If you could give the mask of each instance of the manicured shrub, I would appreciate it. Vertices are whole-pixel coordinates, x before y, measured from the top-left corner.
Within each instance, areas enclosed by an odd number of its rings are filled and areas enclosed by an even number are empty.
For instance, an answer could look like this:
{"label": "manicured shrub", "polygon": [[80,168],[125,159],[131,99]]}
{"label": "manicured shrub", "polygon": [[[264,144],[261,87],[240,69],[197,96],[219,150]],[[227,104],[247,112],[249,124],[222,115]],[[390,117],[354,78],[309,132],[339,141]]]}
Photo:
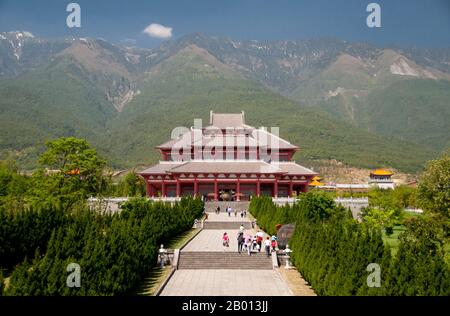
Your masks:
{"label": "manicured shrub", "polygon": [[[143,198],[137,198],[125,203],[122,212],[111,215],[100,214],[94,211],[83,210],[65,215],[61,225],[54,225],[47,216],[47,224],[40,227],[52,227],[44,252],[37,248],[31,261],[26,259],[12,273],[9,285],[4,294],[9,295],[125,295],[140,283],[145,275],[156,262],[159,244],[167,242],[171,238],[191,228],[195,219],[201,216],[203,209],[203,204],[199,199],[185,198],[173,205],[153,202]],[[81,288],[69,288],[66,284],[67,275],[66,268],[69,263],[78,263],[81,267]],[[31,212],[26,214],[33,223],[34,216],[39,216],[38,212]],[[7,240],[9,245],[13,245],[16,240]],[[15,260],[20,256],[13,252]]]}
{"label": "manicured shrub", "polygon": [[[343,208],[335,205],[331,197],[319,192],[312,191],[301,196],[299,201],[292,206],[277,207],[269,197],[254,198],[250,205],[250,212],[257,218],[258,224],[270,234],[275,233],[275,224],[295,223],[294,235],[288,244],[293,251],[291,256],[294,264],[319,295],[450,295],[450,266],[445,261],[442,233],[439,225],[431,220],[415,219],[410,221],[405,232],[400,237],[398,254],[391,258],[391,252],[383,243],[381,230],[367,224],[358,222],[351,217],[351,213]],[[381,271],[381,287],[369,287],[366,282],[370,272],[366,270],[370,263],[379,264]]]}

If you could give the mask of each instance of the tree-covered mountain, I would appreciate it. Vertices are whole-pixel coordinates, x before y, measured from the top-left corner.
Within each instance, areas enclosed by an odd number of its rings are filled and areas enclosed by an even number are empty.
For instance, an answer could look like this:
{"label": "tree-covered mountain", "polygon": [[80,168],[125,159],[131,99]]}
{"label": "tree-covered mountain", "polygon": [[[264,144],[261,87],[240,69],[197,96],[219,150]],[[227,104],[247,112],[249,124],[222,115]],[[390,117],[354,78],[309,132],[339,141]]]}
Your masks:
{"label": "tree-covered mountain", "polygon": [[368,45],[328,39],[269,43],[256,41],[237,41],[193,34],[174,41],[169,41],[154,49],[125,47],[94,39],[40,39],[27,32],[0,33],[0,157],[12,155],[28,168],[46,139],[70,135],[86,138],[118,168],[153,162],[159,158],[154,146],[168,139],[173,128],[177,126],[191,127],[194,118],[203,118],[206,125],[210,110],[221,112],[246,111],[248,124],[256,126],[279,126],[281,136],[302,147],[297,158],[306,162],[316,159],[335,159],[350,165],[368,168],[386,166],[409,172],[420,170],[424,162],[449,145],[448,131],[449,109],[448,54],[416,50],[401,53],[399,49],[381,49]]}

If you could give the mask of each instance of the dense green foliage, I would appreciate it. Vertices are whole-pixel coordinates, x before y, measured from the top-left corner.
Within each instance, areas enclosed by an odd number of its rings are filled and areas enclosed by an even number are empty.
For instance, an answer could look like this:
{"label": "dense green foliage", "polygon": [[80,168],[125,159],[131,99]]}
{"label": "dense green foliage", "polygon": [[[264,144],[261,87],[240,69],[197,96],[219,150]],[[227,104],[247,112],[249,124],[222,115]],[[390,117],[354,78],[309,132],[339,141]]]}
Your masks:
{"label": "dense green foliage", "polygon": [[12,211],[4,206],[0,206],[0,259],[1,257],[0,267],[9,270],[16,264],[20,262],[26,257],[33,258],[35,251],[38,247],[41,251],[45,252],[49,240],[54,229],[64,226],[67,221],[67,216],[65,216],[62,208],[49,205],[45,206],[40,205],[19,211]]}
{"label": "dense green foliage", "polygon": [[47,142],[47,150],[42,153],[39,160],[41,168],[30,175],[21,174],[13,160],[0,160],[0,204],[10,211],[20,210],[27,206],[39,207],[50,204],[52,205],[61,203],[68,211],[78,202],[83,200],[89,196],[128,197],[145,197],[146,189],[145,181],[134,172],[128,172],[124,176],[112,177],[112,173],[105,168],[106,161],[98,156],[96,150],[89,145],[85,140],[72,137],[65,137]]}
{"label": "dense green foliage", "polygon": [[438,216],[443,218],[443,220],[449,222],[450,220],[450,152],[446,152],[440,159],[428,162],[427,167],[420,181],[418,189],[418,196],[421,204],[424,209]]}
{"label": "dense green foliage", "polygon": [[10,204],[11,208],[14,208],[16,204],[20,204],[23,200],[26,193],[28,189],[28,183],[27,178],[19,173],[14,161],[0,161],[0,205],[7,203]]}
{"label": "dense green foliage", "polygon": [[108,196],[125,197],[125,196],[132,197],[141,197],[145,196],[146,192],[146,185],[144,179],[136,174],[135,172],[128,172],[125,176],[120,178],[118,181],[112,182],[114,180],[108,181],[108,185],[103,194]]}
{"label": "dense green foliage", "polygon": [[96,150],[89,145],[85,140],[72,137],[65,137],[47,142],[47,150],[40,155],[39,162],[40,168],[31,175],[20,174],[12,161],[0,161],[0,205],[7,205],[10,210],[20,209],[26,205],[39,205],[47,203],[59,204],[68,209],[73,205],[91,195],[99,195],[106,192],[111,185],[109,179],[103,175],[106,164],[106,161],[98,156]]}
{"label": "dense green foliage", "polygon": [[103,133],[105,123],[114,115],[115,110],[98,89],[93,85],[89,83],[89,75],[83,67],[78,67],[68,59],[56,58],[54,64],[40,67],[14,78],[0,78],[0,135],[0,160],[9,156],[17,161],[21,167],[36,168],[36,159],[43,150],[45,141],[59,137],[68,136],[82,137],[88,139],[91,143],[98,145],[95,141],[98,134]]}
{"label": "dense green foliage", "polygon": [[[391,252],[383,243],[381,231],[370,225],[359,223],[352,218],[350,213],[341,207],[335,205],[332,199],[325,193],[312,191],[301,196],[300,201],[292,206],[277,207],[270,199],[265,197],[252,199],[250,211],[257,219],[260,226],[270,233],[275,233],[275,224],[295,223],[295,232],[289,243],[292,250],[292,259],[298,269],[319,295],[450,295],[450,263],[445,261],[442,243],[442,231],[438,225],[432,225],[423,218],[411,219],[405,232],[401,235],[399,249],[395,257],[391,257]],[[370,273],[366,270],[369,263],[378,263],[381,268],[381,287],[368,287],[366,280]]]}
{"label": "dense green foliage", "polygon": [[96,150],[89,145],[86,140],[72,137],[64,137],[62,138],[47,142],[47,150],[40,155],[39,162],[44,168],[56,171],[51,175],[40,178],[46,183],[42,185],[47,188],[46,194],[50,194],[58,196],[65,204],[69,204],[81,198],[85,198],[90,194],[96,194],[100,192],[103,181],[103,170],[107,162],[98,156]]}
{"label": "dense green foliage", "polygon": [[398,213],[405,208],[414,208],[418,206],[417,197],[417,191],[415,188],[404,185],[400,185],[395,187],[394,189],[388,190],[377,188],[373,188],[368,192],[369,203],[371,207],[376,207],[384,210],[393,209],[397,213]]}
{"label": "dense green foliage", "polygon": [[[203,202],[188,197],[174,205],[152,202],[144,198],[133,199],[124,204],[121,213],[103,214],[97,210],[89,210],[86,205],[86,197],[93,195],[101,196],[108,195],[143,196],[145,192],[145,182],[133,172],[127,174],[116,184],[105,173],[105,162],[85,140],[69,137],[47,142],[48,149],[39,157],[42,168],[29,175],[21,175],[13,161],[0,161],[0,274],[9,277],[8,287],[3,294],[10,295],[114,295],[127,294],[136,286],[155,263],[158,245],[188,229],[203,210]],[[80,289],[66,287],[67,265],[72,262],[80,264],[82,271],[82,285]]]}
{"label": "dense green foliage", "polygon": [[403,224],[406,219],[404,209],[407,208],[416,208],[418,204],[417,197],[417,191],[415,188],[404,185],[397,186],[393,189],[386,190],[378,188],[373,188],[368,192],[369,203],[369,207],[362,209],[361,216],[363,221],[369,225],[384,232],[388,236],[393,233],[394,226]]}
{"label": "dense green foliage", "polygon": [[[151,267],[155,265],[159,244],[191,228],[195,218],[199,217],[203,210],[203,204],[199,199],[186,198],[172,206],[162,203],[155,203],[142,198],[129,200],[123,207],[123,211],[112,215],[100,214],[95,211],[83,210],[67,214],[58,209],[58,214],[64,213],[62,223],[56,225],[52,216],[43,217],[36,211],[25,211],[13,214],[5,214],[2,222],[6,219],[10,226],[16,227],[23,222],[30,223],[39,220],[35,217],[40,216],[41,225],[51,228],[51,236],[44,252],[41,248],[35,248],[35,254],[32,260],[26,258],[12,273],[5,295],[122,295],[127,294],[136,287]],[[66,266],[71,263],[78,263],[81,267],[81,288],[69,288],[66,284],[67,277]],[[1,246],[8,245],[16,246],[13,235],[4,235]],[[21,254],[12,252],[10,261],[17,261]],[[28,254],[34,246],[29,245],[27,250]]]}
{"label": "dense green foliage", "polygon": [[[332,75],[327,71],[323,72],[315,79],[300,88],[299,94],[294,95],[294,99],[307,99],[309,105],[316,105],[334,117],[379,135],[407,140],[438,151],[446,150],[450,145],[450,128],[448,122],[450,115],[450,109],[448,105],[450,98],[450,82],[446,80],[418,79],[406,76],[396,76],[387,71],[382,78],[377,76],[377,80],[368,74],[364,68],[358,69],[348,69],[344,67]],[[339,86],[341,93],[335,96],[323,99],[323,92],[336,91]]]}
{"label": "dense green foliage", "polygon": [[409,221],[406,226],[406,231],[400,234],[400,239],[398,251],[391,264],[387,276],[386,283],[384,287],[385,295],[421,295],[430,296],[441,295],[450,296],[450,262],[445,260],[445,256],[443,242],[444,239],[441,225],[429,218],[420,217],[419,219]]}
{"label": "dense green foliage", "polygon": [[386,88],[376,90],[370,93],[367,102],[362,102],[359,109],[358,118],[361,127],[365,126],[370,130],[382,135],[396,137],[410,141],[414,141],[418,144],[436,149],[440,151],[447,149],[450,145],[450,126],[448,123],[450,116],[450,109],[449,105],[450,95],[450,82],[446,80],[422,80],[416,79],[397,82]]}

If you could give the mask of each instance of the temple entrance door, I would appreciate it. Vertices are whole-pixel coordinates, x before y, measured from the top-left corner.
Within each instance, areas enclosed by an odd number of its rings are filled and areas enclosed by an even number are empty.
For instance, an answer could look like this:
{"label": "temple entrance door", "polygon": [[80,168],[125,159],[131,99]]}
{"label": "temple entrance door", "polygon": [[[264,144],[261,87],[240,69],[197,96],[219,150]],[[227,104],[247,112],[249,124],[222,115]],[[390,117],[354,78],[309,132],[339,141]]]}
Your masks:
{"label": "temple entrance door", "polygon": [[307,191],[307,186],[304,184],[294,184],[293,187],[293,194],[294,196],[298,196],[299,194]]}
{"label": "temple entrance door", "polygon": [[236,184],[234,183],[219,183],[218,186],[218,191],[219,201],[233,201],[235,200],[236,188]]}
{"label": "temple entrance door", "polygon": [[214,183],[199,183],[198,186],[198,194],[203,197],[205,201],[213,201],[214,199]]}

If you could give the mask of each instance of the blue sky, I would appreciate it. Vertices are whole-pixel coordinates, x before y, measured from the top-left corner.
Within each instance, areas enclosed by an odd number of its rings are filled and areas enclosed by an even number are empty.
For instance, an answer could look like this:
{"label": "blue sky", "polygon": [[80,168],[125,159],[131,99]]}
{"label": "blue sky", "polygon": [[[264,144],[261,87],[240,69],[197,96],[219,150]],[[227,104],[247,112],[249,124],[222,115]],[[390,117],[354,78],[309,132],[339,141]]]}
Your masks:
{"label": "blue sky", "polygon": [[[193,32],[201,32],[211,35],[243,39],[276,40],[330,37],[353,41],[363,41],[383,45],[434,47],[450,47],[450,0],[391,0],[387,1],[375,0],[247,0],[121,0],[74,0],[70,1],[58,0],[0,0],[0,31],[27,30],[38,36],[50,37],[63,36],[81,36],[100,37],[115,42],[126,42],[141,46],[148,47],[157,45],[166,39],[153,38],[141,32],[153,22],[172,28],[172,40]],[[366,7],[371,1],[381,5],[382,28],[372,30],[366,26]],[[81,29],[66,27],[66,5],[73,1],[81,5]]]}

